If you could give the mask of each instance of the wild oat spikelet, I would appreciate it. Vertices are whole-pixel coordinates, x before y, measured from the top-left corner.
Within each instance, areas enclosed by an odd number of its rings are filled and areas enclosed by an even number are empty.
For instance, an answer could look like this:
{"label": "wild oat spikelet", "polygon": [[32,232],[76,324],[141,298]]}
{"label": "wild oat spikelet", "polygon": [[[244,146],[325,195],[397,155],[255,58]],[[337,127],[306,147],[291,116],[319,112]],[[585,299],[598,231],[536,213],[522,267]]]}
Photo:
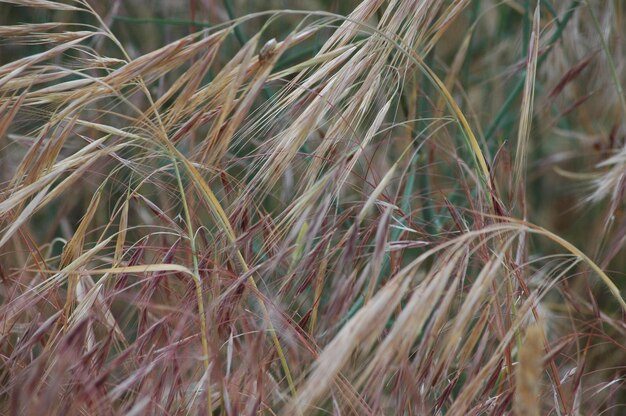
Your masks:
{"label": "wild oat spikelet", "polygon": [[542,330],[539,325],[535,324],[527,328],[525,338],[520,348],[519,355],[519,362],[516,371],[516,389],[514,399],[514,414],[517,416],[540,416],[540,404],[539,399],[541,383],[541,375],[543,368],[542,362],[543,352],[543,339]]}

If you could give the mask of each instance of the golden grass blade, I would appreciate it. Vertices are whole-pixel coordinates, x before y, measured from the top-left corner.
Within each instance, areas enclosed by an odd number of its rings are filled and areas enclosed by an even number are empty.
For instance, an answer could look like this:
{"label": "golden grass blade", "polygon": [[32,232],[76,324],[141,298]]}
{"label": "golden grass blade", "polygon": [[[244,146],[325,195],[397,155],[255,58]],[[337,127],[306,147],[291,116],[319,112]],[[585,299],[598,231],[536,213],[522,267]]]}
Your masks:
{"label": "golden grass blade", "polygon": [[11,25],[4,25],[0,26],[0,37],[5,38],[17,38],[29,35],[33,33],[38,33],[47,32],[62,26],[64,25],[64,23],[56,22],[48,22],[44,23],[19,24]]}
{"label": "golden grass blade", "polygon": [[52,1],[44,0],[2,0],[3,3],[7,3],[19,5],[21,6],[37,8],[53,10],[70,11],[81,11],[81,8],[64,3]]}
{"label": "golden grass blade", "polygon": [[102,268],[86,270],[81,270],[80,274],[86,274],[90,275],[97,274],[139,274],[159,272],[176,272],[185,274],[191,276],[195,275],[190,269],[184,266],[176,264],[146,264],[148,265],[127,266],[123,266],[106,268]]}
{"label": "golden grass blade", "polygon": [[[86,212],[74,234],[71,239],[67,242],[61,255],[60,268],[62,269],[73,262],[83,251],[85,236],[89,226],[94,217],[100,201],[101,193],[97,192],[88,207]],[[79,276],[74,273],[70,273],[68,277],[68,287],[65,305],[65,317],[67,324],[71,319],[70,310],[75,302],[77,287],[79,280]],[[66,326],[67,330],[70,328]]]}
{"label": "golden grass blade", "polygon": [[36,194],[28,204],[22,209],[18,217],[14,219],[10,226],[8,228],[3,234],[0,240],[0,247],[3,247],[20,227],[25,223],[40,206],[41,201],[45,197],[49,190],[51,185],[48,185]]}

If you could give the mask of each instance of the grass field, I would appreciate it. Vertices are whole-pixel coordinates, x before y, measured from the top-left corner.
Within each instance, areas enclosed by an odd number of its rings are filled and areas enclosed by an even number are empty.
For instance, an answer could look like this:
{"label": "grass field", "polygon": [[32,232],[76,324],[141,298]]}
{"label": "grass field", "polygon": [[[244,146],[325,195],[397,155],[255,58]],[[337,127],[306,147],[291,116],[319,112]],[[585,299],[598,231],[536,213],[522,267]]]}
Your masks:
{"label": "grass field", "polygon": [[621,0],[214,0],[165,1],[115,0],[0,0],[0,415],[282,414],[287,415],[623,415],[626,411],[626,105],[626,3]]}

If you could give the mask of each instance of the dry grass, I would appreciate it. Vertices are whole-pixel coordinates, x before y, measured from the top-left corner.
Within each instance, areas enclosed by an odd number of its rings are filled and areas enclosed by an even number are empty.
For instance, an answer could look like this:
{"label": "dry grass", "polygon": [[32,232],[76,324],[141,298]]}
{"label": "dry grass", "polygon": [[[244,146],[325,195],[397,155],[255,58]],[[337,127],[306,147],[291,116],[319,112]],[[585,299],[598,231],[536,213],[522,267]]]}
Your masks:
{"label": "dry grass", "polygon": [[358,2],[312,1],[298,12],[299,2],[161,2],[13,0],[0,3],[0,414],[246,414],[621,415],[626,405],[626,304],[623,298],[626,264],[626,99],[623,92],[626,9],[621,2],[573,1],[366,0]]}

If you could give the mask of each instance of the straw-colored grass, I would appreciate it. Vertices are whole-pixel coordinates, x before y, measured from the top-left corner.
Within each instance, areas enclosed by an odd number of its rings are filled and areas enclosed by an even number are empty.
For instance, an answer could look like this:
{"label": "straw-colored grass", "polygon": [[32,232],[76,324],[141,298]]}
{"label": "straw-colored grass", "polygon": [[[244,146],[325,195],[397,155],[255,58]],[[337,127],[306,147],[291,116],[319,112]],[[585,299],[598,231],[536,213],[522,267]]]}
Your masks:
{"label": "straw-colored grass", "polygon": [[626,304],[624,300],[626,260],[626,99],[624,95],[626,7],[620,2],[576,1],[402,0],[246,2],[237,0],[180,2],[4,0],[0,10],[0,414],[187,414],[620,415],[626,411]]}

